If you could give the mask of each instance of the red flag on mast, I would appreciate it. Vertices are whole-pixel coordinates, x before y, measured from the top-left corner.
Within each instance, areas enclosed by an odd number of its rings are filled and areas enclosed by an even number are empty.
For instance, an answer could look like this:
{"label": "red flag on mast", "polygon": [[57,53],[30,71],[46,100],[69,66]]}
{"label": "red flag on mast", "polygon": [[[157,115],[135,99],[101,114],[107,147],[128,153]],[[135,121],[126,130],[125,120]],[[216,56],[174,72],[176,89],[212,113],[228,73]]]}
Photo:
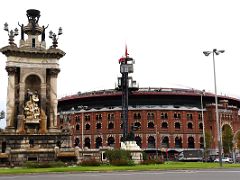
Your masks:
{"label": "red flag on mast", "polygon": [[127,45],[125,45],[125,57],[129,57],[127,56],[129,55],[127,49]]}
{"label": "red flag on mast", "polygon": [[125,61],[125,59],[126,58],[122,57],[118,60],[119,62],[119,64]]}

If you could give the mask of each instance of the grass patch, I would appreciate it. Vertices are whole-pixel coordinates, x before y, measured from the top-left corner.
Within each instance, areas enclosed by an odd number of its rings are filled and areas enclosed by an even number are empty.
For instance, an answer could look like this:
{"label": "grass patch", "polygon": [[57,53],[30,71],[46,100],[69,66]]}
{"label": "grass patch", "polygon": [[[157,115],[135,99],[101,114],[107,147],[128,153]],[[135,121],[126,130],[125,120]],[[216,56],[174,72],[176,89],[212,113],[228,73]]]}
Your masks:
{"label": "grass patch", "polygon": [[[191,169],[205,169],[220,168],[219,163],[212,163],[192,162],[166,162],[163,164],[155,164],[145,165],[125,166],[114,166],[110,165],[92,166],[78,166],[62,167],[42,168],[0,168],[0,174],[15,174],[36,173],[41,173],[60,172],[82,172],[97,171],[101,172],[112,171],[126,171],[130,170],[134,171],[153,170],[170,170]],[[240,164],[223,164],[223,168],[240,168]]]}

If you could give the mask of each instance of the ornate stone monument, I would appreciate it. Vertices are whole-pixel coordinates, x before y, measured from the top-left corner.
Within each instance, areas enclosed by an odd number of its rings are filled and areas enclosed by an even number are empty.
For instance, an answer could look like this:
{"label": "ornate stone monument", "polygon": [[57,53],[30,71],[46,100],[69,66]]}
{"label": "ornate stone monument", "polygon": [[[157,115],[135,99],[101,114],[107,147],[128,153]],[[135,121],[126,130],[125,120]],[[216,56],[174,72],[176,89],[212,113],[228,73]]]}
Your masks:
{"label": "ornate stone monument", "polygon": [[[18,35],[18,31],[17,29],[9,31],[7,23],[5,23],[4,28],[8,33],[9,39],[9,45],[2,48],[0,50],[7,58],[6,65],[6,70],[8,73],[8,87],[7,96],[6,119],[6,128],[0,135],[0,147],[1,151],[0,155],[1,160],[15,164],[19,164],[28,160],[45,161],[51,161],[55,159],[56,155],[54,150],[56,146],[60,146],[61,144],[68,135],[60,132],[57,128],[57,77],[60,70],[59,65],[59,61],[65,54],[63,51],[57,48],[58,40],[57,35],[51,32],[49,37],[53,40],[53,45],[46,49],[45,35],[45,31],[48,26],[39,26],[40,11],[33,9],[27,10],[27,11],[28,24],[26,25],[18,23],[21,28],[21,39],[18,47],[14,42],[14,37]],[[62,30],[60,27],[59,30],[58,35],[62,35]],[[7,157],[7,159],[2,158],[1,157]],[[25,35],[27,36],[25,41]]]}

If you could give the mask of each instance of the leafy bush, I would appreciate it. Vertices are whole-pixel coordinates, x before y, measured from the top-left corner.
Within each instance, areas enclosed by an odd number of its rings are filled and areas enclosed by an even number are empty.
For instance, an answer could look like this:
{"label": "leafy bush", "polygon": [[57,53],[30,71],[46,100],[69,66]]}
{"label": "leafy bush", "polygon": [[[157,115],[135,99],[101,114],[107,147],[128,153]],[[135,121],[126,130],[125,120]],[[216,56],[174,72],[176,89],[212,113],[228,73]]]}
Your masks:
{"label": "leafy bush", "polygon": [[24,167],[31,168],[45,168],[58,167],[62,167],[66,165],[64,163],[60,161],[52,162],[35,162],[27,161],[29,162],[25,162],[23,165]]}
{"label": "leafy bush", "polygon": [[87,159],[89,160],[85,160],[80,163],[80,165],[85,166],[100,166],[100,162],[95,159]]}
{"label": "leafy bush", "polygon": [[110,164],[116,166],[131,166],[135,165],[133,161],[131,160],[119,159],[121,160],[112,160]]}
{"label": "leafy bush", "polygon": [[107,150],[106,152],[106,156],[108,159],[111,165],[121,166],[128,165],[132,165],[134,164],[132,160],[131,159],[131,153],[129,151],[123,150]]}
{"label": "leafy bush", "polygon": [[148,157],[146,152],[142,152],[143,160],[148,160]]}
{"label": "leafy bush", "polygon": [[147,159],[149,160],[144,160],[140,163],[143,165],[156,164],[162,164],[165,162],[163,160],[157,159],[158,160],[154,159]]}

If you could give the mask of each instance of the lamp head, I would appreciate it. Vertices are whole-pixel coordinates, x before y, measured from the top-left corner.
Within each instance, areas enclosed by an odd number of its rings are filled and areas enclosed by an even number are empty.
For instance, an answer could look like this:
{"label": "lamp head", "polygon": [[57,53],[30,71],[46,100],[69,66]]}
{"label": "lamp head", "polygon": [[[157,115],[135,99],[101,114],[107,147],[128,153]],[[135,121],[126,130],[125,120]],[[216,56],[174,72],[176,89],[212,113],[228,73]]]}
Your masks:
{"label": "lamp head", "polygon": [[58,35],[61,35],[63,32],[61,27],[59,27]]}
{"label": "lamp head", "polygon": [[221,54],[219,53],[224,53],[226,51],[224,50],[217,50],[215,48],[213,52],[217,55]]}
{"label": "lamp head", "polygon": [[16,28],[15,27],[14,34],[16,37],[19,33],[18,34],[18,29]]}
{"label": "lamp head", "polygon": [[8,23],[6,22],[4,25],[4,29],[5,31],[9,31],[8,27]]}
{"label": "lamp head", "polygon": [[50,31],[49,34],[49,38],[53,38],[53,31]]}
{"label": "lamp head", "polygon": [[213,52],[209,51],[203,51],[203,54],[206,56],[208,56]]}

